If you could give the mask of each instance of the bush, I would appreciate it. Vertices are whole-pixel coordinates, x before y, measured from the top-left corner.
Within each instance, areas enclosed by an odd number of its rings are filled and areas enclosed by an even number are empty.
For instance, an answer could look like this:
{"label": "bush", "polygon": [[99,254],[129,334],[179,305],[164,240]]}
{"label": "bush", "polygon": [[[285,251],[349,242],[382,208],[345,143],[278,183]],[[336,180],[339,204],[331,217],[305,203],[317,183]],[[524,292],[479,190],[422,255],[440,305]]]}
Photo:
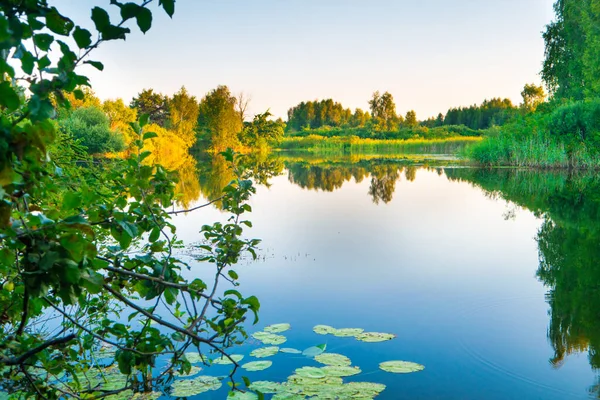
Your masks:
{"label": "bush", "polygon": [[124,137],[119,132],[110,130],[110,122],[108,117],[101,109],[93,107],[80,108],[76,109],[71,115],[64,119],[58,122],[63,132],[69,134],[87,148],[88,152],[92,154],[97,154],[121,151],[125,149]]}

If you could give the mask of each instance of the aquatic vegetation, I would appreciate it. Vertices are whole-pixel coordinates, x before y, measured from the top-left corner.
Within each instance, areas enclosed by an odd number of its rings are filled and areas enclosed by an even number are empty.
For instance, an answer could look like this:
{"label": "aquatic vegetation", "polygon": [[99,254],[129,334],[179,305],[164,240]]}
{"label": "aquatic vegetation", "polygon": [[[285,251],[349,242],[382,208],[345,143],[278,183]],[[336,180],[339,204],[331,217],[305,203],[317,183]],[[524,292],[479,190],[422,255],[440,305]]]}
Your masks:
{"label": "aquatic vegetation", "polygon": [[239,363],[244,357],[244,355],[234,354],[227,357],[223,356],[212,361],[213,364],[222,365],[233,365],[232,359],[235,363]]}
{"label": "aquatic vegetation", "polygon": [[243,369],[250,372],[261,371],[269,368],[273,365],[272,361],[264,360],[266,361],[255,361],[247,363],[243,365],[242,366]]}
{"label": "aquatic vegetation", "polygon": [[334,353],[324,353],[314,357],[315,361],[316,361],[322,364],[333,366],[349,366],[352,364],[351,360],[347,357],[343,355]]}
{"label": "aquatic vegetation", "polygon": [[259,397],[255,393],[249,392],[234,392],[227,397],[228,400],[257,400]]}
{"label": "aquatic vegetation", "polygon": [[370,343],[382,342],[391,340],[395,338],[397,336],[394,334],[374,332],[367,332],[365,333],[359,334],[356,338],[357,340]]}
{"label": "aquatic vegetation", "polygon": [[379,368],[384,371],[392,373],[396,373],[403,374],[417,372],[424,370],[425,368],[423,365],[412,362],[402,361],[390,361],[384,362],[379,364]]}
{"label": "aquatic vegetation", "polygon": [[183,356],[192,364],[203,363],[204,361],[204,357],[197,352],[188,352]]}
{"label": "aquatic vegetation", "polygon": [[333,366],[329,365],[321,368],[321,369],[325,374],[326,376],[333,377],[346,377],[356,375],[362,372],[359,367],[343,366]]}
{"label": "aquatic vegetation", "polygon": [[185,373],[175,372],[173,375],[177,377],[191,377],[197,375],[203,369],[201,368],[196,366],[192,366],[190,370],[187,374]]}
{"label": "aquatic vegetation", "polygon": [[270,357],[278,353],[279,351],[279,347],[273,346],[274,347],[269,347],[261,348],[254,350],[250,353],[250,356],[258,358],[263,358]]}
{"label": "aquatic vegetation", "polygon": [[321,335],[325,335],[334,333],[336,330],[336,329],[330,326],[324,325],[318,325],[313,328],[313,330],[314,332]]}
{"label": "aquatic vegetation", "polygon": [[321,354],[325,352],[326,348],[326,344],[320,344],[322,345],[313,346],[308,348],[302,352],[303,355],[307,357],[311,357],[311,358]]}
{"label": "aquatic vegetation", "polygon": [[281,390],[281,388],[282,384],[276,382],[266,381],[257,381],[252,383],[249,387],[252,390],[260,392],[264,394],[272,394],[276,393]]}
{"label": "aquatic vegetation", "polygon": [[218,378],[209,376],[200,376],[192,379],[178,380],[173,383],[172,388],[171,395],[175,397],[186,397],[195,396],[201,393],[217,390],[221,388],[222,384]]}
{"label": "aquatic vegetation", "polygon": [[280,324],[275,324],[268,326],[264,328],[264,331],[268,333],[274,333],[272,334],[284,332],[290,329],[291,325],[288,323],[282,323]]}
{"label": "aquatic vegetation", "polygon": [[261,331],[263,332],[257,332],[251,335],[252,337],[266,345],[279,345],[284,343],[288,340],[285,336],[279,335],[272,333]]}
{"label": "aquatic vegetation", "polygon": [[364,332],[364,329],[358,328],[343,328],[341,329],[336,329],[332,334],[337,337],[355,337],[359,335]]}
{"label": "aquatic vegetation", "polygon": [[302,351],[292,348],[281,348],[280,351],[281,353],[294,354],[302,354]]}

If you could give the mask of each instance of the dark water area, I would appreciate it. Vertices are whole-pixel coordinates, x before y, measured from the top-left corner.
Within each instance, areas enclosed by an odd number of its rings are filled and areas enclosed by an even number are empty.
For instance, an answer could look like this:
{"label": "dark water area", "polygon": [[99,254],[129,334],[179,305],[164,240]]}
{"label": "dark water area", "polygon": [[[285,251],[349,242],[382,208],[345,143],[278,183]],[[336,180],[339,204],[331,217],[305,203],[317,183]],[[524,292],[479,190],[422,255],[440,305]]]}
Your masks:
{"label": "dark water area", "polygon": [[[247,329],[250,334],[274,323],[290,323],[292,328],[284,334],[288,341],[279,347],[305,348],[326,343],[327,351],[348,356],[363,372],[343,380],[386,384],[378,399],[585,399],[598,397],[596,368],[600,367],[600,256],[600,177],[578,173],[506,169],[484,170],[462,166],[445,157],[421,155],[326,157],[284,154],[248,160],[258,185],[256,195],[251,199],[253,228],[246,234],[263,240],[258,261],[245,260],[238,268],[242,294],[257,296],[261,302],[260,323]],[[217,197],[221,186],[232,178],[222,160],[203,159],[190,171],[182,171],[183,202],[190,207]],[[285,382],[297,367],[322,365],[304,356],[280,353],[270,358],[274,366],[261,372],[238,372],[254,381]],[[175,218],[180,238],[189,244],[198,241],[201,225],[226,218],[216,207]],[[382,343],[366,343],[354,339],[315,334],[313,327],[320,324],[394,334],[398,337]],[[378,369],[379,363],[393,360],[412,361],[426,366],[423,371],[410,374],[392,374]],[[253,339],[231,352],[244,355],[244,362],[255,361],[248,353],[262,345]],[[223,399],[227,393],[226,384],[218,391],[203,393],[196,398]],[[211,275],[209,267],[197,264],[188,273],[190,277]],[[205,375],[224,375],[228,368],[221,366],[204,369]]]}

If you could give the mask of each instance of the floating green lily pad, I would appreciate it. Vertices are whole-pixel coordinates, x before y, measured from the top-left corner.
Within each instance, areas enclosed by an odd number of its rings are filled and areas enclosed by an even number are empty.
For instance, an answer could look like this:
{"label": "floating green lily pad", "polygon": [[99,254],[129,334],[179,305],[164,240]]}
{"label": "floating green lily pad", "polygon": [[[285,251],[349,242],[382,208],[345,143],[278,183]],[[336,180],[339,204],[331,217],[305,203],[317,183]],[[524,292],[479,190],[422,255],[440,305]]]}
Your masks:
{"label": "floating green lily pad", "polygon": [[322,364],[333,366],[351,366],[351,360],[347,357],[343,355],[334,353],[324,353],[314,357],[315,361],[316,361]]}
{"label": "floating green lily pad", "polygon": [[384,362],[379,364],[379,368],[386,372],[403,374],[410,373],[418,372],[424,370],[425,368],[423,365],[412,362],[402,361],[390,361]]}
{"label": "floating green lily pad", "polygon": [[319,379],[324,378],[327,376],[325,372],[319,368],[313,367],[303,367],[295,370],[295,374],[299,376],[304,378],[315,379]]}
{"label": "floating green lily pad", "polygon": [[393,339],[397,336],[396,335],[387,333],[371,332],[365,332],[367,333],[362,333],[357,336],[356,337],[357,340],[371,343],[388,341]]}
{"label": "floating green lily pad", "polygon": [[218,378],[209,376],[200,376],[192,379],[178,380],[173,383],[171,395],[175,397],[188,397],[195,396],[201,393],[217,390],[221,388],[222,384]]}
{"label": "floating green lily pad", "polygon": [[249,387],[251,390],[260,392],[264,394],[272,394],[276,393],[281,390],[281,384],[276,382],[266,381],[255,381],[257,382],[252,382],[252,383]]}
{"label": "floating green lily pad", "polygon": [[355,337],[359,335],[364,332],[364,329],[360,328],[344,328],[342,329],[336,329],[332,334],[337,337]]}
{"label": "floating green lily pad", "polygon": [[266,345],[279,345],[284,343],[288,340],[285,336],[279,335],[273,333],[265,332],[257,332],[253,334],[252,333],[252,337]]}
{"label": "floating green lily pad", "polygon": [[377,383],[365,382],[351,382],[346,385],[348,393],[353,393],[354,398],[362,397],[363,398],[372,398],[376,396],[385,390],[386,385]]}
{"label": "floating green lily pad", "polygon": [[197,352],[186,352],[184,356],[191,364],[202,363],[204,362],[204,357]]}
{"label": "floating green lily pad", "polygon": [[292,348],[281,348],[280,351],[281,353],[294,354],[301,354],[303,353],[299,350]]}
{"label": "floating green lily pad", "polygon": [[235,364],[231,361],[232,358],[235,363],[239,363],[244,357],[244,355],[234,354],[229,357],[230,358],[223,356],[212,361],[214,362],[211,363],[218,365],[231,365]]}
{"label": "floating green lily pad", "polygon": [[336,329],[330,326],[324,325],[318,325],[313,328],[313,330],[314,332],[321,335],[333,334],[336,330]]}
{"label": "floating green lily pad", "polygon": [[292,327],[289,323],[282,323],[280,324],[275,324],[268,326],[264,328],[264,331],[268,333],[279,333],[287,331]]}
{"label": "floating green lily pad", "polygon": [[254,393],[250,392],[233,392],[228,395],[227,400],[257,400],[259,396]]}
{"label": "floating green lily pad", "polygon": [[335,377],[347,377],[351,376],[356,375],[362,372],[360,368],[356,367],[346,366],[325,366],[320,369],[328,376]]}
{"label": "floating green lily pad", "polygon": [[178,371],[173,373],[174,376],[188,378],[186,377],[191,377],[196,375],[203,369],[201,368],[196,366],[192,366],[188,374],[180,373]]}
{"label": "floating green lily pad", "polygon": [[279,347],[273,346],[274,347],[269,347],[261,348],[254,350],[250,353],[250,356],[258,358],[263,358],[270,357],[278,353],[279,351]]}
{"label": "floating green lily pad", "polygon": [[322,344],[316,346],[310,347],[306,349],[302,352],[303,355],[307,357],[311,357],[311,358],[323,353],[326,349],[326,344]]}
{"label": "floating green lily pad", "polygon": [[151,392],[147,393],[137,393],[129,400],[158,400],[163,394],[159,392]]}
{"label": "floating green lily pad", "polygon": [[247,363],[243,365],[242,366],[243,369],[250,372],[261,371],[269,368],[273,365],[272,361],[264,360],[266,361],[256,361]]}

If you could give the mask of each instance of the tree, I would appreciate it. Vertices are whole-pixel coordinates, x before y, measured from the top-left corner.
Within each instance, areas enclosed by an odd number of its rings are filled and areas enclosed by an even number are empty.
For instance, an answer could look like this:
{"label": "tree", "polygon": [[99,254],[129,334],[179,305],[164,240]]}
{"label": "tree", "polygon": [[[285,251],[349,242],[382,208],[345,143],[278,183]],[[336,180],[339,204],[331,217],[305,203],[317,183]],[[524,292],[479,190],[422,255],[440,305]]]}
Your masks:
{"label": "tree", "polygon": [[227,86],[219,86],[204,97],[200,103],[197,129],[201,137],[209,141],[211,149],[218,152],[228,148],[236,148],[240,146],[238,135],[243,128],[238,113],[235,108],[237,100],[231,93]]}
{"label": "tree", "polygon": [[78,108],[67,118],[60,121],[59,126],[63,131],[77,140],[92,154],[99,154],[122,151],[125,147],[125,143],[123,135],[119,132],[111,129],[109,117],[100,109],[95,107],[89,107],[85,108]]}
{"label": "tree", "polygon": [[184,86],[173,97],[169,103],[170,119],[170,128],[180,136],[186,143],[193,144],[196,139],[195,129],[198,122],[199,106],[195,97],[189,95]]}
{"label": "tree", "polygon": [[248,95],[243,92],[240,92],[236,97],[236,108],[239,114],[241,123],[243,126],[248,116],[247,114],[249,105],[252,99],[251,96]]}
{"label": "tree", "polygon": [[345,109],[341,104],[330,99],[319,101],[315,101],[303,102],[288,111],[288,122],[287,126],[289,130],[298,131],[305,129],[316,129],[327,126],[330,127],[342,127],[351,123],[352,113],[350,109]]}
{"label": "tree", "polygon": [[393,97],[389,92],[385,92],[382,96],[377,90],[369,102],[371,113],[374,123],[374,128],[377,130],[390,132],[397,129],[400,120],[396,113],[396,106],[394,102]]}
{"label": "tree", "polygon": [[143,115],[145,114],[149,115],[150,121],[166,128],[167,121],[169,121],[169,98],[166,96],[159,93],[155,93],[153,89],[145,89],[133,98],[130,104],[130,107],[136,109],[139,115]]}
{"label": "tree", "polygon": [[541,74],[543,79],[551,94],[559,98],[578,100],[597,97],[600,93],[600,32],[598,28],[600,24],[600,0],[583,1],[573,0],[558,0],[554,5],[557,19],[548,25],[543,35],[545,43],[545,58]]}
{"label": "tree", "polygon": [[406,126],[410,128],[414,128],[418,126],[418,123],[416,114],[417,113],[413,110],[407,112],[405,117],[404,124]]}
{"label": "tree", "polygon": [[522,108],[528,112],[534,112],[538,106],[544,102],[546,98],[546,94],[542,86],[538,86],[534,84],[526,84],[521,94],[523,101]]}
{"label": "tree", "polygon": [[[217,284],[224,275],[237,286],[237,274],[230,269],[247,250],[252,254],[258,241],[242,239],[243,215],[250,209],[246,202],[254,190],[231,151],[223,154],[235,178],[222,194],[222,208],[233,216],[227,223],[202,226],[202,252],[196,258],[215,267],[215,280],[210,285],[199,279],[187,280],[181,271],[188,265],[172,251],[180,244],[171,220],[175,204],[174,187],[177,177],[163,167],[149,162],[150,153],[143,150],[144,144],[158,135],[148,129],[147,115],[134,124],[136,152],[127,159],[91,160],[68,135],[56,129],[55,106],[67,107],[66,92],[80,100],[86,96],[77,86],[89,84],[87,77],[78,74],[77,67],[86,62],[101,69],[101,64],[86,57],[102,43],[128,37],[127,20],[134,18],[144,33],[153,22],[149,2],[113,4],[121,9],[121,19],[115,20],[101,7],[93,7],[94,36],[42,0],[0,2],[0,136],[0,282],[0,373],[3,391],[20,398],[53,399],[73,398],[138,397],[138,392],[151,392],[157,388],[169,388],[175,372],[190,373],[191,364],[185,353],[193,349],[200,360],[227,356],[226,349],[246,336],[240,323],[259,310],[259,301],[236,290],[219,294]],[[108,124],[108,117],[97,110],[82,108],[72,114],[90,126]],[[8,64],[7,57],[17,54],[21,64],[18,81],[13,67]],[[174,0],[162,0],[158,3],[171,16],[174,9]],[[68,37],[54,46],[49,45],[59,36]],[[45,329],[50,324],[59,329]],[[72,50],[67,43],[79,47]]]}
{"label": "tree", "polygon": [[110,130],[120,132],[122,135],[126,146],[132,146],[133,141],[137,139],[134,129],[131,126],[132,123],[136,122],[138,118],[137,114],[137,110],[126,106],[121,98],[114,100],[106,100],[102,105],[102,109],[110,121]]}
{"label": "tree", "polygon": [[279,142],[283,138],[284,132],[284,124],[280,121],[273,121],[268,119],[273,115],[267,110],[265,113],[257,114],[252,122],[246,124],[240,136],[241,142],[245,145],[257,148],[262,148]]}

